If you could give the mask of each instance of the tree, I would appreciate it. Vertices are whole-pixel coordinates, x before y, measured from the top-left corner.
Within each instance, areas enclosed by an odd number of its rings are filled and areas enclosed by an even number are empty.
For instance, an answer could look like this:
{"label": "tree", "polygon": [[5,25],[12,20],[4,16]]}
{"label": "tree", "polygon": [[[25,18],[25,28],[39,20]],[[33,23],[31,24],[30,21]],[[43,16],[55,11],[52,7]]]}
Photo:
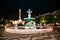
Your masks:
{"label": "tree", "polygon": [[0,19],[0,24],[5,24],[5,19],[1,18],[3,19]]}
{"label": "tree", "polygon": [[40,20],[40,23],[46,23],[47,21],[46,19],[45,21],[45,16],[42,16]]}
{"label": "tree", "polygon": [[50,15],[45,16],[45,20],[47,20],[47,23],[53,23],[54,22],[54,18],[53,15],[49,14]]}

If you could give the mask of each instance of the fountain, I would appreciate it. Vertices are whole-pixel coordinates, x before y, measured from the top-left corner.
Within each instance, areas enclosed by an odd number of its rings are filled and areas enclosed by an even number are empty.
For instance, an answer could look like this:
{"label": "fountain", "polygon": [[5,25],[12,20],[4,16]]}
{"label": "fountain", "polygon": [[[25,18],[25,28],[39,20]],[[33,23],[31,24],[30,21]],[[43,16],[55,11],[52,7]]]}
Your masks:
{"label": "fountain", "polygon": [[24,28],[34,28],[36,23],[31,20],[34,20],[36,18],[31,17],[31,14],[32,12],[29,8],[27,12],[28,13],[28,17],[23,19],[27,21],[28,22],[24,25],[27,27]]}
{"label": "fountain", "polygon": [[[31,14],[32,12],[29,8],[27,12],[28,13],[28,17],[23,19],[27,21],[25,25],[26,26],[18,26],[17,23],[18,25],[18,21],[14,21],[12,22],[16,25],[15,26],[10,26],[9,28],[6,24],[5,29],[5,31],[9,33],[13,33],[20,34],[32,34],[41,33],[52,32],[53,30],[53,28],[52,27],[48,27],[44,29],[36,29],[36,27],[37,27],[35,22],[31,21],[35,19],[36,18],[31,17]],[[23,29],[19,27],[21,27],[25,28]],[[20,16],[19,18],[21,19]],[[41,27],[40,25],[39,27]],[[20,22],[21,22],[21,21],[20,20]]]}

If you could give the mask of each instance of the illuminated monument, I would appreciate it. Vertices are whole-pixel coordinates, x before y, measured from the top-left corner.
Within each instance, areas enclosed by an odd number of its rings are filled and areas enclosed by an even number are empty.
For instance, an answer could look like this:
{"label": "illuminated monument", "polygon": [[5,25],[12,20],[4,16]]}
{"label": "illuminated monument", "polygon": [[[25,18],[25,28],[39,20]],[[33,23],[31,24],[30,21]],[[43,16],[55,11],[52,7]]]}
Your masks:
{"label": "illuminated monument", "polygon": [[23,19],[27,21],[25,25],[27,29],[28,28],[33,28],[34,25],[35,27],[35,22],[31,21],[35,19],[36,18],[32,18],[31,15],[32,12],[29,8],[27,12],[28,13],[28,17]]}
{"label": "illuminated monument", "polygon": [[19,9],[19,15],[18,24],[20,24],[24,25],[25,23],[26,22],[22,20],[21,17],[21,9]]}
{"label": "illuminated monument", "polygon": [[21,9],[19,9],[19,20],[17,21],[22,22],[21,15]]}

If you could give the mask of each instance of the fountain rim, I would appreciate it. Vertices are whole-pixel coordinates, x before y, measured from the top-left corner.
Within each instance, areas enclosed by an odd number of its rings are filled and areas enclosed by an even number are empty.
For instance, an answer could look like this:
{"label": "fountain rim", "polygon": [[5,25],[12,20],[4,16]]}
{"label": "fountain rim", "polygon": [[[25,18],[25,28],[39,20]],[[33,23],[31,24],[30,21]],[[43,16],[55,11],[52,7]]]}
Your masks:
{"label": "fountain rim", "polygon": [[53,28],[49,27],[51,28],[43,29],[11,29],[13,28],[6,27],[5,30],[6,32],[11,33],[23,34],[32,34],[41,33],[52,32],[53,30]]}

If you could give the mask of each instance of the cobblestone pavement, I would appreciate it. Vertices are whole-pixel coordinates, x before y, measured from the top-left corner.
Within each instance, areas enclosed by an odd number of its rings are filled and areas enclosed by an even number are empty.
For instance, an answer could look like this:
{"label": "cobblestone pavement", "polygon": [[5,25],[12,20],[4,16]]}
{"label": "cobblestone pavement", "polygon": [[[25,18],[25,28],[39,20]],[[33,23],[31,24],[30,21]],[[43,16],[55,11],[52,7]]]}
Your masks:
{"label": "cobblestone pavement", "polygon": [[0,30],[0,40],[60,40],[60,31],[56,31],[45,33],[32,34],[13,34],[5,32],[2,30]]}

